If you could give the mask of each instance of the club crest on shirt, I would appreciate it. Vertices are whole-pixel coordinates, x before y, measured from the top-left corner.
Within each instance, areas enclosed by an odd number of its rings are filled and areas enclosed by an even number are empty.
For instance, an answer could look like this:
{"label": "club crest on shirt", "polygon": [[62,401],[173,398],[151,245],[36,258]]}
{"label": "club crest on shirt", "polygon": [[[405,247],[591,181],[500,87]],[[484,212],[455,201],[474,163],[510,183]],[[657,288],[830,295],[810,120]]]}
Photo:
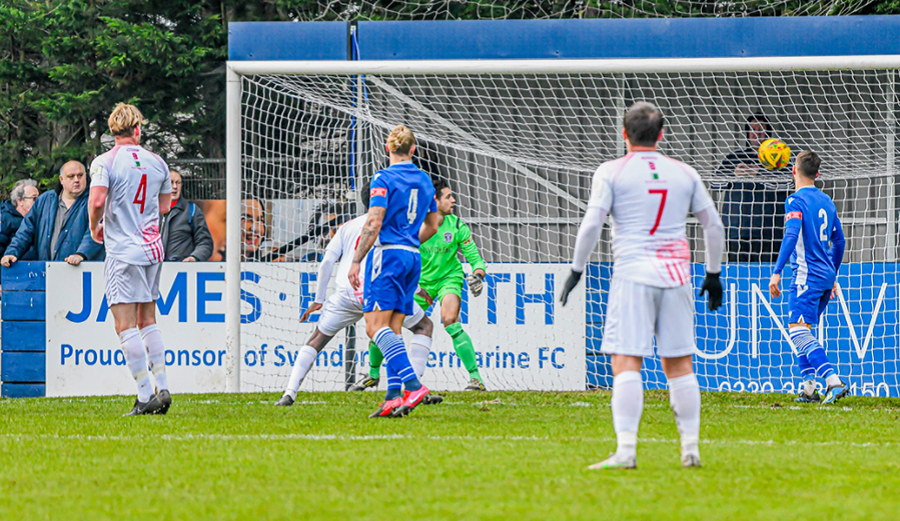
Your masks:
{"label": "club crest on shirt", "polygon": [[448,233],[450,232],[444,234],[444,238],[446,243],[451,243],[452,241],[452,233]]}

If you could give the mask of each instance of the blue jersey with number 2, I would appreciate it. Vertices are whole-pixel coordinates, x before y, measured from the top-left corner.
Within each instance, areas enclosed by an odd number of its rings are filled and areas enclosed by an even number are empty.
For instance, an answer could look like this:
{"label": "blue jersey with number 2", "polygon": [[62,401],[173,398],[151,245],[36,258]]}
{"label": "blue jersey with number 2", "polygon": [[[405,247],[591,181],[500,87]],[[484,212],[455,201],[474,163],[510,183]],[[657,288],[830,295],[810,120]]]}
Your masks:
{"label": "blue jersey with number 2", "polygon": [[434,188],[429,175],[410,162],[401,162],[379,171],[373,177],[370,187],[370,207],[382,207],[386,210],[378,240],[379,245],[401,245],[416,248],[420,247],[419,230],[427,214],[437,211]]}
{"label": "blue jersey with number 2", "polygon": [[785,224],[786,228],[799,228],[799,235],[796,247],[791,257],[791,265],[793,272],[792,286],[805,286],[815,290],[829,290],[834,285],[836,274],[835,262],[832,256],[831,241],[839,237],[843,242],[843,235],[835,205],[829,196],[813,186],[807,186],[798,190],[787,199],[785,207],[786,211]]}

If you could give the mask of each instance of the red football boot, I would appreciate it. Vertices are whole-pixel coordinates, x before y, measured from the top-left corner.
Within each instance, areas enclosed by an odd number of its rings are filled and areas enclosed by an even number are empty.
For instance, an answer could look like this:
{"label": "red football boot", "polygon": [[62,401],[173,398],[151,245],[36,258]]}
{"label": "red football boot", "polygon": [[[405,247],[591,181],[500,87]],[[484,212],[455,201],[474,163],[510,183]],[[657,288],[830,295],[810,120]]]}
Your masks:
{"label": "red football boot", "polygon": [[394,399],[383,402],[379,405],[379,409],[368,417],[372,418],[391,417],[393,411],[401,406],[404,402],[404,397],[402,396]]}
{"label": "red football boot", "polygon": [[426,386],[422,385],[421,389],[414,391],[406,391],[403,396],[402,404],[393,411],[392,416],[397,417],[401,417],[407,415],[428,396],[430,391]]}

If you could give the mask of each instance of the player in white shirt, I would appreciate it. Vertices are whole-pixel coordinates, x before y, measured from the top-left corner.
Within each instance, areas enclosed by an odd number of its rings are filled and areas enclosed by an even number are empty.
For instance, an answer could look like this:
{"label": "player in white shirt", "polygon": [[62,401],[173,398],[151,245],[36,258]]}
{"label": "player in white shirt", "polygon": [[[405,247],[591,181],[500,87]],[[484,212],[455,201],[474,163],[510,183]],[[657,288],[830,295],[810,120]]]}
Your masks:
{"label": "player in white shirt", "polygon": [[[92,180],[88,205],[91,234],[95,241],[105,244],[106,258],[104,269],[106,296],[128,367],[137,383],[138,395],[134,407],[126,416],[145,414],[165,414],[171,404],[165,369],[165,350],[161,334],[156,324],[156,305],[162,261],[165,257],[159,230],[160,215],[169,212],[171,199],[171,183],[166,163],[159,157],[140,146],[141,128],[146,123],[137,107],[120,102],[109,117],[108,124],[115,141],[114,148],[94,160],[91,165]],[[156,389],[155,393],[148,369],[148,359]]]}
{"label": "player in white shirt", "polygon": [[563,305],[581,277],[590,255],[599,239],[607,214],[612,217],[614,263],[601,351],[612,356],[613,374],[612,411],[618,450],[607,459],[588,468],[635,468],[637,436],[643,405],[641,369],[644,357],[653,356],[653,337],[669,384],[670,402],[681,437],[681,460],[685,467],[699,466],[700,395],[698,382],[692,366],[692,355],[695,349],[694,302],[690,277],[690,252],[686,234],[686,218],[691,210],[704,228],[706,247],[706,276],[700,295],[709,292],[709,310],[716,310],[722,303],[722,288],[719,278],[724,242],[724,229],[714,204],[695,169],[657,151],[657,141],[662,138],[663,116],[653,104],[638,101],[625,112],[623,133],[629,154],[600,166],[594,176],[590,203],[576,240],[572,270],[561,296]]}
{"label": "player in white shirt", "polygon": [[[316,328],[306,345],[301,347],[295,360],[289,382],[283,395],[275,405],[280,406],[290,406],[294,403],[301,383],[315,362],[316,357],[339,331],[363,319],[363,286],[355,290],[350,284],[348,275],[362,230],[368,217],[365,213],[341,226],[326,248],[317,276],[318,285],[314,301],[301,317],[301,322],[305,322],[313,312],[323,309]],[[404,326],[415,335],[409,346],[409,357],[417,376],[421,378],[425,370],[432,343],[433,324],[419,305],[414,303],[413,314],[404,318]],[[340,260],[334,292],[326,302],[325,296],[334,265]],[[362,188],[361,195],[363,204],[368,210],[369,196],[369,187],[367,182]],[[443,399],[434,395],[428,403],[438,403]]]}

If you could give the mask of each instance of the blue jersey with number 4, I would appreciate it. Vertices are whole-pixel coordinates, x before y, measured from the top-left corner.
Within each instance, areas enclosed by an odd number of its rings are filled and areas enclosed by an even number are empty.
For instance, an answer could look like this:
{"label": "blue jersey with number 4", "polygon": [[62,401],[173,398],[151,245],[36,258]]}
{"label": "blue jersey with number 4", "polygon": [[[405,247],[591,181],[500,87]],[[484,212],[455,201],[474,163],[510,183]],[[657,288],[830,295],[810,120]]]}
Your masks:
{"label": "blue jersey with number 4", "polygon": [[785,227],[789,230],[793,228],[800,230],[795,250],[791,256],[791,265],[793,272],[792,286],[806,286],[814,290],[830,290],[835,282],[837,268],[832,253],[832,241],[845,241],[835,205],[829,196],[813,186],[805,186],[787,198],[786,205]]}
{"label": "blue jersey with number 4", "polygon": [[370,187],[370,207],[382,207],[386,209],[378,240],[379,245],[401,245],[416,248],[420,247],[419,230],[427,214],[437,211],[434,188],[429,175],[409,161],[395,164],[377,172],[373,178]]}

